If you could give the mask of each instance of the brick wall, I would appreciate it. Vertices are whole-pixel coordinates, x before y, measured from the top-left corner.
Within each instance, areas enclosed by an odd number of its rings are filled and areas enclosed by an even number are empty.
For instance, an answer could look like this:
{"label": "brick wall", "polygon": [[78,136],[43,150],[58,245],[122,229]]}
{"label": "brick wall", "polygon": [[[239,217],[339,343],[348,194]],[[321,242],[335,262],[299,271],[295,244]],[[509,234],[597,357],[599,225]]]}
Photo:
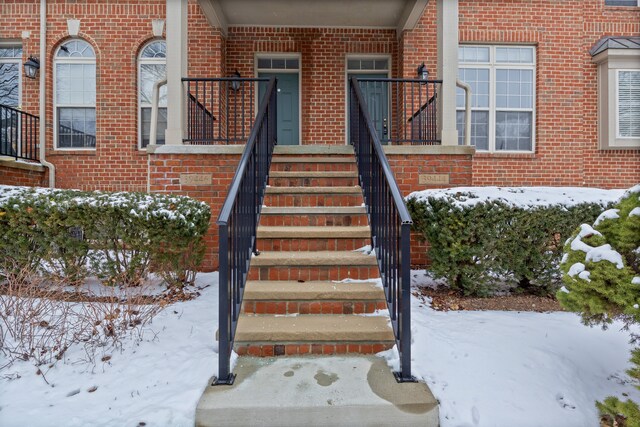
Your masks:
{"label": "brick wall", "polygon": [[347,54],[389,54],[392,59],[392,74],[397,74],[397,42],[394,30],[339,29],[331,28],[284,28],[238,27],[230,28],[226,48],[226,66],[229,73],[237,70],[244,76],[254,76],[254,58],[256,53],[264,52],[275,53],[301,53],[301,114],[302,144],[345,144],[345,99],[346,79],[345,70]]}
{"label": "brick wall", "polygon": [[48,184],[48,176],[45,168],[41,167],[37,170],[38,166],[28,167],[19,164],[17,165],[10,165],[11,161],[6,161],[2,160],[0,163],[0,185],[26,186],[33,187],[46,187]]}
{"label": "brick wall", "polygon": [[[470,186],[472,181],[472,155],[466,155],[393,154],[392,154],[387,154],[388,160],[402,194],[405,198],[410,193],[428,188],[443,188],[457,186]],[[412,232],[411,239],[411,264],[417,266],[424,266],[429,262],[426,255],[427,243],[422,240],[420,235]],[[449,176],[449,184],[440,186],[420,184],[418,177],[423,174],[445,174]]]}
{"label": "brick wall", "polygon": [[[610,187],[628,187],[640,181],[640,150],[599,151],[597,137],[597,94],[596,67],[587,51],[603,35],[640,35],[640,12],[639,8],[605,7],[604,0],[582,0],[566,1],[544,0],[528,1],[496,0],[459,0],[460,43],[505,44],[530,44],[536,46],[536,145],[534,154],[501,154],[477,153],[473,162],[473,185],[565,185]],[[434,74],[437,69],[436,2],[430,2],[416,29],[403,35],[401,48],[404,53],[404,77],[415,76],[415,67],[423,61]]]}
{"label": "brick wall", "polygon": [[[218,237],[216,221],[227,194],[228,189],[240,158],[240,154],[195,154],[191,155],[175,154],[151,154],[149,158],[149,175],[151,192],[180,194],[192,197],[206,202],[211,206],[212,216],[209,232],[206,238],[207,248],[205,260],[202,266],[203,270],[210,271],[218,267]],[[211,177],[211,184],[203,185],[187,185],[181,184],[181,174],[205,174]]]}

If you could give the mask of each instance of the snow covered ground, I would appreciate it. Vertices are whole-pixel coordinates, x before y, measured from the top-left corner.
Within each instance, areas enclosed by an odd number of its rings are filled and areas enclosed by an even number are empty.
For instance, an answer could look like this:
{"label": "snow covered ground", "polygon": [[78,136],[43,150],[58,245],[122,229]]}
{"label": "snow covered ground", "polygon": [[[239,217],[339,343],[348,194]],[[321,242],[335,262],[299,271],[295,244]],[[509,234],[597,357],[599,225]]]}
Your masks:
{"label": "snow covered ground", "polygon": [[[413,374],[425,379],[440,402],[441,423],[443,427],[485,426],[510,427],[519,426],[570,427],[599,426],[594,401],[609,395],[629,394],[631,398],[640,401],[640,392],[635,389],[624,372],[629,366],[629,333],[618,330],[620,325],[614,325],[607,331],[583,326],[577,315],[568,313],[464,312],[436,312],[418,298],[413,298]],[[196,403],[208,380],[217,370],[217,351],[214,336],[217,325],[217,274],[198,274],[197,285],[208,286],[197,299],[171,305],[155,318],[142,343],[111,355],[111,359],[92,368],[78,362],[83,356],[81,349],[71,349],[65,363],[59,363],[45,374],[52,386],[48,386],[29,363],[18,363],[0,373],[0,426],[135,426],[142,421],[148,426],[193,426]],[[415,271],[418,281],[423,282],[424,273]],[[8,374],[21,376],[17,379],[5,378]]]}
{"label": "snow covered ground", "polygon": [[[96,367],[81,362],[85,356],[83,348],[71,348],[67,353],[65,364],[60,362],[45,373],[48,386],[31,363],[18,363],[0,372],[0,427],[25,426],[33,427],[44,426],[135,426],[144,423],[148,426],[193,426],[196,405],[210,377],[217,373],[217,344],[215,340],[217,325],[217,273],[198,274],[196,285],[204,288],[199,297],[191,301],[172,304],[155,317],[152,324],[147,326],[142,342],[137,345],[126,343],[122,352],[109,353],[110,359],[106,362],[98,361]],[[98,387],[94,392],[88,392],[92,387]]]}

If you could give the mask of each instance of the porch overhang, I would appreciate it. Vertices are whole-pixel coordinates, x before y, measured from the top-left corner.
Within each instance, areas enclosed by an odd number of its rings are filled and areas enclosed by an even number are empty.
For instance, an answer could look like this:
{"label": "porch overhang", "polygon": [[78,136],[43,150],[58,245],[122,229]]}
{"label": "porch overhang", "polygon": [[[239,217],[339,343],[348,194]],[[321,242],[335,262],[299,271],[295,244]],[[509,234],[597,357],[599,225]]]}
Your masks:
{"label": "porch overhang", "polygon": [[379,28],[386,29],[395,29],[399,35],[405,30],[409,30],[414,28],[429,0],[327,0],[321,1],[309,0],[198,0],[211,25],[220,28],[225,36],[229,26],[307,27]]}

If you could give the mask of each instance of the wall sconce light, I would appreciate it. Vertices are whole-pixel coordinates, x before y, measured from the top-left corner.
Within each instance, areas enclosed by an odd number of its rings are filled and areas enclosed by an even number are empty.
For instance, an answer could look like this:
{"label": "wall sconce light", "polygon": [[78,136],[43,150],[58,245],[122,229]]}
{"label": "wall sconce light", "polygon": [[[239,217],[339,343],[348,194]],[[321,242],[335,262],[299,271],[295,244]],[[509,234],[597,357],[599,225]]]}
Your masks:
{"label": "wall sconce light", "polygon": [[26,62],[24,64],[25,76],[31,79],[35,79],[37,77],[38,71],[40,67],[40,64],[38,59],[32,56],[30,56]]}
{"label": "wall sconce light", "polygon": [[241,83],[239,80],[235,80],[235,79],[239,79],[241,78],[241,74],[240,74],[237,69],[233,75],[232,74],[232,79],[234,79],[231,83],[231,88],[232,90],[237,92],[240,88]]}
{"label": "wall sconce light", "polygon": [[417,69],[418,78],[422,80],[428,80],[428,77],[429,73],[426,67],[424,61]]}

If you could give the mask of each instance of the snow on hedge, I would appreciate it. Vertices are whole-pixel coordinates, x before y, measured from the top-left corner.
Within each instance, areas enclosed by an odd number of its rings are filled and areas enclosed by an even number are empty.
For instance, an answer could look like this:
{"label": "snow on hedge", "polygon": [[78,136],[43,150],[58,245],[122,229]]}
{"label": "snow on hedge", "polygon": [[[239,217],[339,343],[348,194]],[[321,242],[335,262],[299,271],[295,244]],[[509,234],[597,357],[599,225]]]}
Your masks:
{"label": "snow on hedge", "polygon": [[489,186],[487,187],[457,187],[446,189],[429,189],[411,193],[407,198],[414,198],[420,200],[425,200],[429,198],[447,199],[459,208],[471,207],[479,203],[493,201],[499,201],[514,207],[527,208],[543,207],[555,205],[572,206],[584,203],[595,203],[605,206],[620,199],[626,191],[622,190],[606,190],[597,188],[575,187],[501,187]]}
{"label": "snow on hedge", "polygon": [[75,206],[88,206],[94,208],[117,208],[128,211],[130,215],[148,220],[153,217],[177,222],[182,226],[194,227],[194,218],[209,216],[209,206],[204,202],[184,196],[127,192],[102,192],[98,191],[88,192],[73,190],[25,187],[0,185],[0,210],[9,203],[29,200],[36,206],[48,205],[48,208],[63,212]]}

